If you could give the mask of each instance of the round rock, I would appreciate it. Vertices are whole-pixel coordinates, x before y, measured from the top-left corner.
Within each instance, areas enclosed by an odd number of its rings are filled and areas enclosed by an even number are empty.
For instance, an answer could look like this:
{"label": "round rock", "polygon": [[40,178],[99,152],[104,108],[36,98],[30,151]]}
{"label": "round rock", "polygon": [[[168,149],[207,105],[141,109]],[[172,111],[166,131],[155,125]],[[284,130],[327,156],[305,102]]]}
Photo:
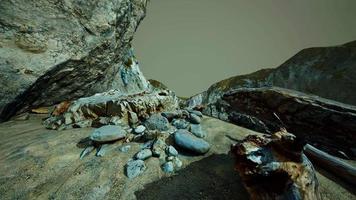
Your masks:
{"label": "round rock", "polygon": [[146,170],[146,168],[145,164],[143,160],[131,160],[127,163],[126,168],[126,173],[127,177],[131,179],[136,177],[142,173]]}
{"label": "round rock", "polygon": [[136,134],[140,134],[144,132],[146,129],[146,127],[142,125],[138,125],[140,126],[137,126],[134,130]]}
{"label": "round rock", "polygon": [[144,149],[140,151],[135,155],[135,158],[139,160],[144,160],[152,156],[152,151],[149,149]]}
{"label": "round rock", "polygon": [[167,147],[166,152],[169,156],[178,156],[178,152],[174,147],[170,145],[170,146]]}
{"label": "round rock", "polygon": [[191,133],[189,131],[182,129],[178,129],[174,134],[175,143],[180,147],[185,149],[188,150],[189,150],[198,154],[204,154],[208,152],[210,148],[210,144],[204,140],[195,136]]}
{"label": "round rock", "polygon": [[153,114],[146,120],[144,124],[149,130],[153,130],[166,131],[169,129],[169,123],[168,119],[164,117],[160,114]]}
{"label": "round rock", "polygon": [[107,125],[96,129],[92,132],[89,138],[94,141],[99,142],[108,142],[121,139],[125,137],[127,133],[125,129],[120,126],[112,125]]}
{"label": "round rock", "polygon": [[169,173],[175,172],[174,171],[174,166],[172,161],[168,161],[170,162],[165,162],[167,163],[163,164],[162,168],[164,172]]}

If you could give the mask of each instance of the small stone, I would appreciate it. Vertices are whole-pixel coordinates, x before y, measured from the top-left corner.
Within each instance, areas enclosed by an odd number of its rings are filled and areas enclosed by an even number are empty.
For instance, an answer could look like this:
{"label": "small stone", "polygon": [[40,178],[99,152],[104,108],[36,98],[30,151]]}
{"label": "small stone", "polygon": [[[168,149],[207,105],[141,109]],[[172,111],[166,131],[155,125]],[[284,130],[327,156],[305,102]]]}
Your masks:
{"label": "small stone", "polygon": [[152,151],[149,149],[144,149],[142,150],[135,155],[135,158],[140,160],[144,160],[152,156]]}
{"label": "small stone", "polygon": [[165,162],[167,163],[163,164],[162,168],[164,172],[169,173],[175,172],[174,171],[174,166],[172,161],[168,161],[170,162]]}
{"label": "small stone", "polygon": [[145,125],[149,130],[153,130],[166,131],[169,129],[169,123],[168,119],[159,114],[153,114],[145,121]]}
{"label": "small stone", "polygon": [[123,145],[125,146],[121,146],[119,149],[120,151],[126,153],[130,150],[131,146],[132,145]]}
{"label": "small stone", "polygon": [[89,154],[94,150],[94,147],[93,146],[89,146],[87,147],[82,151],[80,155],[80,159],[82,159]]}
{"label": "small stone", "polygon": [[141,145],[141,149],[151,149],[154,143],[154,140],[150,140],[145,143]]}
{"label": "small stone", "polygon": [[173,161],[174,157],[175,156],[168,156],[167,159],[167,161]]}
{"label": "small stone", "polygon": [[181,160],[179,158],[175,157],[173,161],[175,167],[179,169],[180,168],[184,165],[183,164]]}
{"label": "small stone", "polygon": [[103,157],[105,154],[108,148],[108,146],[109,145],[106,144],[102,145],[99,149],[96,154],[97,157]]}
{"label": "small stone", "polygon": [[174,134],[175,143],[180,147],[185,149],[189,150],[198,154],[204,154],[208,152],[210,148],[210,144],[204,140],[195,136],[188,131],[183,129],[178,129]]}
{"label": "small stone", "polygon": [[200,124],[201,122],[201,118],[198,116],[194,114],[190,114],[189,121],[193,124]]}
{"label": "small stone", "polygon": [[166,151],[169,156],[178,156],[178,152],[174,147],[170,145],[170,146],[167,147]]}
{"label": "small stone", "polygon": [[134,131],[136,134],[140,134],[144,132],[146,129],[146,127],[142,125],[140,125],[136,127]]}
{"label": "small stone", "polygon": [[190,132],[194,134],[196,136],[202,138],[206,136],[206,132],[202,130],[202,128],[200,124],[191,124],[190,128]]}
{"label": "small stone", "polygon": [[185,121],[187,120],[181,119],[175,119],[172,121],[172,125],[178,129],[185,129],[189,126],[189,122]]}
{"label": "small stone", "polygon": [[138,123],[139,121],[137,114],[135,112],[129,111],[128,116],[130,125],[134,125]]}
{"label": "small stone", "polygon": [[159,157],[163,154],[166,147],[166,144],[162,139],[158,138],[158,140],[157,138],[153,144],[152,149],[153,156],[158,157]]}
{"label": "small stone", "polygon": [[125,129],[124,129],[120,126],[110,125],[106,125],[94,130],[94,132],[90,135],[90,139],[94,141],[101,142],[107,142],[116,140],[121,139],[125,137],[127,133]]}
{"label": "small stone", "polygon": [[146,169],[146,168],[145,164],[143,160],[130,160],[126,165],[126,174],[129,179],[134,178],[138,176],[143,173]]}

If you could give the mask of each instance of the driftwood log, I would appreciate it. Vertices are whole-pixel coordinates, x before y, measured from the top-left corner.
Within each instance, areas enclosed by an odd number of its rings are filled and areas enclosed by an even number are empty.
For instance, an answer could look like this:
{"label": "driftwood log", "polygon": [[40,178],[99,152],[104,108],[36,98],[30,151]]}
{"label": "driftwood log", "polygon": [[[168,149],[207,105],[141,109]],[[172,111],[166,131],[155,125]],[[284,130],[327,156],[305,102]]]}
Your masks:
{"label": "driftwood log", "polygon": [[311,145],[307,144],[304,151],[307,156],[313,163],[330,172],[336,176],[347,182],[351,184],[356,185],[356,168],[345,162],[320,150],[316,148]]}
{"label": "driftwood log", "polygon": [[304,143],[300,141],[293,135],[284,129],[271,135],[266,135],[262,136],[252,135],[248,136],[242,141],[232,147],[232,151],[236,158],[236,168],[240,175],[245,187],[253,200],[284,199],[302,199],[311,200],[320,199],[318,188],[318,183],[313,166],[303,152]]}

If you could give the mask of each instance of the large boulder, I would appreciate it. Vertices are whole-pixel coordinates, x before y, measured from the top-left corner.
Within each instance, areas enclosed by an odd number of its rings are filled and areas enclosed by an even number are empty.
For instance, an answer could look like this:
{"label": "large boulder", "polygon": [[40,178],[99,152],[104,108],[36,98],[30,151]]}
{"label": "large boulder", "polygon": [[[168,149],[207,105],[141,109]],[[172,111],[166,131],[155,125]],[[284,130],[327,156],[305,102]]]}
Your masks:
{"label": "large boulder", "polygon": [[0,6],[0,121],[6,120],[15,114],[35,107],[52,105],[65,100],[70,100],[100,92],[115,89],[124,93],[135,93],[145,90],[149,85],[139,69],[138,63],[133,54],[130,44],[138,25],[145,15],[147,0],[61,0],[57,1],[37,0],[2,0]]}
{"label": "large boulder", "polygon": [[354,78],[356,75],[356,41],[342,45],[330,47],[320,47],[310,48],[302,50],[278,67],[273,69],[264,69],[250,74],[235,76],[218,82],[209,87],[205,92],[196,95],[190,98],[187,103],[191,107],[202,104],[207,104],[212,103],[219,99],[223,94],[232,89],[245,88],[247,87],[252,88],[270,86],[275,86],[295,90],[306,93],[313,94],[326,98],[349,104],[356,105],[356,79]]}
{"label": "large boulder", "polygon": [[[340,150],[351,157],[355,156],[352,151],[355,145],[356,139],[356,107],[346,104],[291,90],[274,87],[267,87],[265,88],[244,88],[233,90],[225,94],[222,99],[213,104],[209,104],[205,110],[207,114],[238,125],[258,131],[268,133],[273,133],[281,128],[285,128],[290,132],[325,151],[338,155],[340,155]],[[251,116],[252,120],[248,121],[238,115]]]}

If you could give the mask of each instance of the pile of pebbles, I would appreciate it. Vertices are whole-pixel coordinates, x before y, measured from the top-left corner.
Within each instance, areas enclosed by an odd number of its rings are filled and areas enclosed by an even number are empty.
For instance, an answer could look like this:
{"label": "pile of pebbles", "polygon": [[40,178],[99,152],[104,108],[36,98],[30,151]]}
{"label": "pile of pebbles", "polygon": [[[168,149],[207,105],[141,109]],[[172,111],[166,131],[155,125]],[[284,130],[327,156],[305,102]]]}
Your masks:
{"label": "pile of pebbles", "polygon": [[[94,130],[89,137],[93,144],[84,149],[80,157],[82,158],[96,148],[94,147],[99,147],[96,156],[105,156],[105,150],[108,144],[118,140],[122,140],[127,143],[134,142],[142,143],[139,151],[129,160],[125,166],[125,172],[128,178],[132,178],[136,177],[143,173],[146,169],[145,160],[152,158],[158,158],[161,165],[161,169],[167,173],[173,173],[182,168],[183,163],[179,158],[179,151],[187,151],[191,153],[190,155],[201,155],[207,153],[210,148],[210,144],[204,139],[207,135],[200,125],[203,116],[201,112],[194,110],[185,109],[173,111],[153,114],[142,120],[138,118],[134,112],[129,112],[129,126],[124,124],[118,125],[106,125]],[[127,152],[131,145],[127,144],[120,147],[120,152]]]}

